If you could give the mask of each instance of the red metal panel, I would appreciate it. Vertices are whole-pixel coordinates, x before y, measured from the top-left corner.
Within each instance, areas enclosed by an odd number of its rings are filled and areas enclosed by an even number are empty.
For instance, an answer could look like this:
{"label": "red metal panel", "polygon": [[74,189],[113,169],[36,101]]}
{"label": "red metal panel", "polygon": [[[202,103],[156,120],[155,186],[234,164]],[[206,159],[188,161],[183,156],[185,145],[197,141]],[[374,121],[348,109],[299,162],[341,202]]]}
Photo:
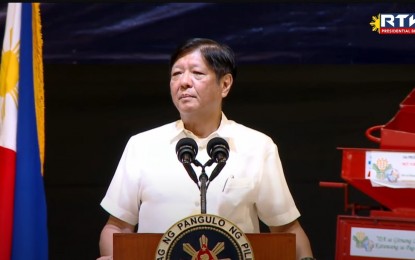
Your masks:
{"label": "red metal panel", "polygon": [[370,180],[365,178],[366,174],[365,172],[366,152],[369,151],[389,151],[384,149],[370,149],[372,150],[355,148],[341,148],[343,152],[341,177],[353,186],[377,201],[384,206],[394,211],[400,211],[404,210],[413,211],[415,210],[415,189],[409,188],[402,188],[398,189],[386,187],[372,187]]}
{"label": "red metal panel", "polygon": [[[384,149],[415,150],[415,87],[412,91],[404,100],[400,105],[400,110],[396,114],[389,122],[384,125],[374,126],[366,130],[366,135],[368,139],[378,143],[380,143],[380,148]],[[380,129],[380,138],[373,136],[372,132],[376,131]]]}
{"label": "red metal panel", "polygon": [[337,225],[336,252],[336,260],[367,260],[382,259],[386,260],[395,259],[403,259],[398,256],[395,258],[387,258],[356,256],[350,256],[350,246],[353,241],[351,241],[351,231],[353,227],[370,228],[382,229],[415,231],[415,219],[413,218],[404,219],[400,218],[399,219],[387,218],[362,217],[358,216],[345,216],[342,215],[338,216]]}

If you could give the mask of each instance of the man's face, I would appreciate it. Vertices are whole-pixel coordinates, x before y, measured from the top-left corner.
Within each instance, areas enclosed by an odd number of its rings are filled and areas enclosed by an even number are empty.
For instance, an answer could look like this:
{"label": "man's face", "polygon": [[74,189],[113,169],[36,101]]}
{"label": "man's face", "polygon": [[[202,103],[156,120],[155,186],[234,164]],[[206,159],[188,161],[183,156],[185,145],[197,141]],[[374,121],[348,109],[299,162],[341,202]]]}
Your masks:
{"label": "man's face", "polygon": [[224,91],[222,79],[218,81],[213,70],[208,67],[199,50],[195,50],[177,60],[172,67],[170,83],[170,89],[173,102],[180,113],[182,115],[194,113],[206,113],[217,112],[218,109],[221,110],[221,105],[222,99],[227,95],[228,91]]}

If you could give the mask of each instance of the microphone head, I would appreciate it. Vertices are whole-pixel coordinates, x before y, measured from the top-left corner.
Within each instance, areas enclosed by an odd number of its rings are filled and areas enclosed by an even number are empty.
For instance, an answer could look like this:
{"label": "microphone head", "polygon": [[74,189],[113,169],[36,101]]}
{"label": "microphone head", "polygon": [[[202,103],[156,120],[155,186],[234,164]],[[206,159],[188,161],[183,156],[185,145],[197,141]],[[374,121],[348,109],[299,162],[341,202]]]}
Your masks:
{"label": "microphone head", "polygon": [[196,141],[191,138],[183,138],[178,141],[178,142],[176,146],[176,153],[179,161],[183,163],[185,159],[190,161],[186,162],[189,163],[193,162],[198,152],[198,147]]}
{"label": "microphone head", "polygon": [[227,141],[222,138],[219,137],[215,137],[210,140],[207,145],[207,151],[209,156],[217,162],[220,160],[225,161],[228,159],[229,155],[229,146],[227,142]]}

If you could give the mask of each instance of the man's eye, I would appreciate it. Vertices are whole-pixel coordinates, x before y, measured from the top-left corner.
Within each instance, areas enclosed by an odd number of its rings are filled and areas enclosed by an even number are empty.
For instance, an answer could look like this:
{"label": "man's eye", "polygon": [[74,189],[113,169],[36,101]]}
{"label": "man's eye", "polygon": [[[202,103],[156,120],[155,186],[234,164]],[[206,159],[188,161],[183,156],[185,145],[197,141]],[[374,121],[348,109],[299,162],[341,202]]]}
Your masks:
{"label": "man's eye", "polygon": [[182,74],[180,73],[182,72],[176,71],[178,72],[173,72],[171,75],[171,77],[177,77]]}
{"label": "man's eye", "polygon": [[194,76],[196,79],[200,79],[203,78],[204,74],[201,72],[193,72]]}

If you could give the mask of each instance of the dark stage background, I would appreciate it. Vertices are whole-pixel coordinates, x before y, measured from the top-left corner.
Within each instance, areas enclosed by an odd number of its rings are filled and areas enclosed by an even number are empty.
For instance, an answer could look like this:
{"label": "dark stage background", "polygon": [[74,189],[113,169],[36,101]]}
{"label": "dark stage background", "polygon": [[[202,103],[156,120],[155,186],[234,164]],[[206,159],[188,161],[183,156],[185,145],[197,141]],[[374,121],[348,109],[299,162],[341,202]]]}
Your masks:
{"label": "dark stage background", "polygon": [[[48,211],[50,259],[94,259],[99,256],[98,243],[100,232],[107,219],[107,214],[99,205],[114,172],[127,140],[131,135],[177,119],[178,115],[169,98],[168,56],[178,42],[192,36],[210,37],[227,43],[233,47],[240,62],[239,73],[230,95],[225,102],[224,111],[228,117],[270,135],[278,145],[287,180],[302,215],[300,220],[310,239],[316,258],[322,260],[334,260],[336,233],[336,219],[339,214],[350,214],[343,211],[343,190],[319,188],[319,181],[341,181],[341,152],[337,147],[379,147],[365,138],[365,130],[373,125],[384,124],[392,118],[399,109],[399,104],[415,86],[414,36],[380,35],[373,31],[369,24],[374,16],[380,13],[414,12],[415,4],[329,3],[308,4],[300,3],[234,4],[158,3],[106,4],[78,3],[54,4],[42,4],[45,70],[46,120],[46,153],[45,178]],[[367,205],[378,205],[375,201],[351,187],[349,201]],[[5,4],[1,5],[2,28],[4,28]]]}

